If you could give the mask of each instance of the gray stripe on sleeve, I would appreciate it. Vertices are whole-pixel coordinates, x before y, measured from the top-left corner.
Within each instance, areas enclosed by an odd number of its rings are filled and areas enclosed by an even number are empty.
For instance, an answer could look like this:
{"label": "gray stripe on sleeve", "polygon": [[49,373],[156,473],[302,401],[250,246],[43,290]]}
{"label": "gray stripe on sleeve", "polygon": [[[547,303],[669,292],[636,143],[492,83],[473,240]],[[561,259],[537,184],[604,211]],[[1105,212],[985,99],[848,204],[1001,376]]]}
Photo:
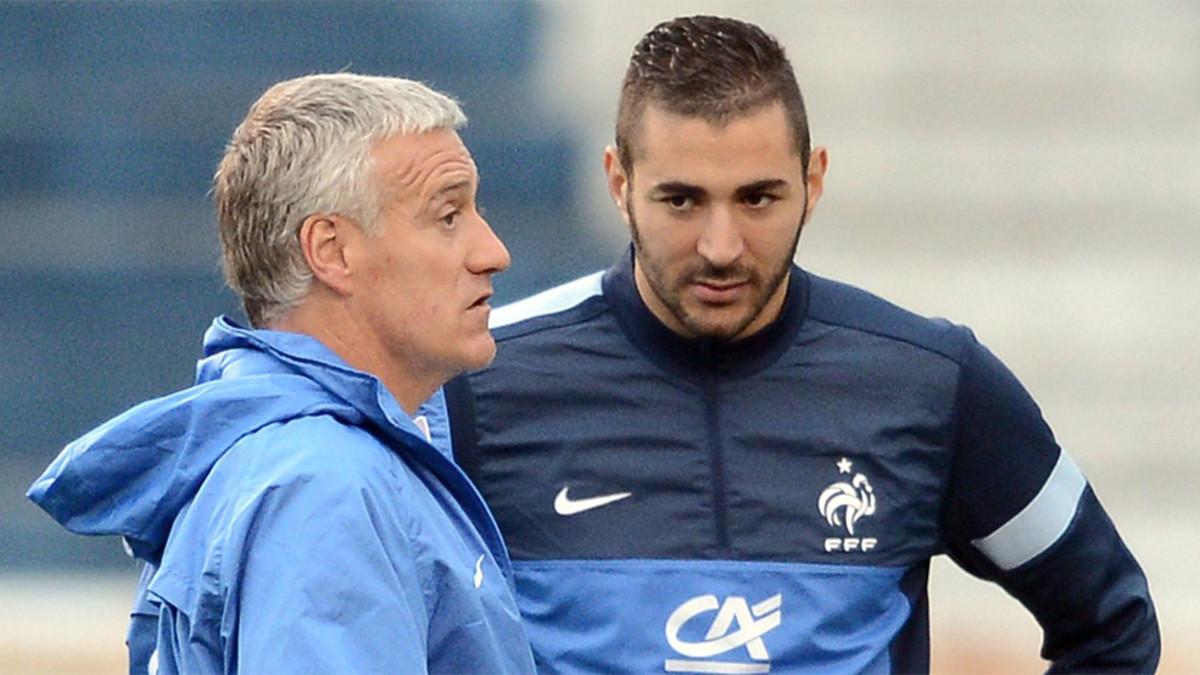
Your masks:
{"label": "gray stripe on sleeve", "polygon": [[1087,481],[1081,471],[1065,451],[1060,451],[1059,459],[1039,492],[1028,505],[1009,521],[987,536],[972,541],[973,545],[1002,570],[1009,571],[1029,561],[1053,545],[1066,531],[1076,511]]}

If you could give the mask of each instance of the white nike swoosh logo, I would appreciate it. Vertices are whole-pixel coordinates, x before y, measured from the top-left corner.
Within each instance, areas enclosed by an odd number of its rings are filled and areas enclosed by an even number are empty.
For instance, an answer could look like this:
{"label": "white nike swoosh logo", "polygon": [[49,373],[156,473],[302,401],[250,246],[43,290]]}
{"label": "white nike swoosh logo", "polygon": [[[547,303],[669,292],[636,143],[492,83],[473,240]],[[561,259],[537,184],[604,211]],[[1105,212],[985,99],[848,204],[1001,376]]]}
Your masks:
{"label": "white nike swoosh logo", "polygon": [[564,487],[557,495],[554,502],[554,509],[557,514],[564,516],[573,515],[604,506],[631,496],[630,492],[617,493],[573,500],[568,497],[568,487]]}

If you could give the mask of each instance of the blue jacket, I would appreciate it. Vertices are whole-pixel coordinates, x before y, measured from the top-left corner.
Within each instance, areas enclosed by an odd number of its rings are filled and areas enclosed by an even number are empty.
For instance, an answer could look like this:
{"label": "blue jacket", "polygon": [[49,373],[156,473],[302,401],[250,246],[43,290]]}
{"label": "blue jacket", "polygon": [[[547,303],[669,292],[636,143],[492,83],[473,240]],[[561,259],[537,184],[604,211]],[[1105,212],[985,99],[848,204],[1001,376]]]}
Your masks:
{"label": "blue jacket", "polygon": [[637,295],[628,253],[619,265],[494,312],[498,355],[489,367],[446,385],[446,393],[457,458],[486,496],[513,554],[518,594],[539,668],[542,672],[873,673],[929,670],[927,575],[930,557],[947,553],[969,572],[999,584],[1028,608],[1046,630],[1042,653],[1055,670],[1151,672],[1159,659],[1159,633],[1145,577],[1072,459],[1059,448],[1033,400],[1012,374],[963,327],[915,316],[863,291],[793,268],[781,317],[758,334],[734,343],[682,339],[657,321]]}
{"label": "blue jacket", "polygon": [[[137,406],[69,445],[31,488],[28,496],[74,533],[122,535],[134,556],[147,562],[142,597],[135,618],[130,638],[132,668],[141,669],[155,643],[160,672],[531,672],[533,662],[512,595],[510,564],[496,524],[474,487],[445,451],[434,447],[376,378],[353,369],[317,341],[304,335],[245,329],[221,317],[207,332],[195,387]],[[446,444],[445,411],[436,396],[430,412],[434,439]]]}

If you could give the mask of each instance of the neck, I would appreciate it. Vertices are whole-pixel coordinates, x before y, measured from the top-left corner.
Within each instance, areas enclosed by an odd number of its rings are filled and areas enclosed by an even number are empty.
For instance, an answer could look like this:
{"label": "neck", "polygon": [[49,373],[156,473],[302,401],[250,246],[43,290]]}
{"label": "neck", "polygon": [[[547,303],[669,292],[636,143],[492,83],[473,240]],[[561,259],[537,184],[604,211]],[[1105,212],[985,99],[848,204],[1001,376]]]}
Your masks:
{"label": "neck", "polygon": [[414,416],[419,406],[435,393],[444,378],[433,375],[423,375],[407,365],[389,357],[385,347],[367,336],[373,335],[338,302],[327,303],[311,297],[268,325],[270,329],[308,335],[322,343],[353,368],[377,377],[409,417]]}

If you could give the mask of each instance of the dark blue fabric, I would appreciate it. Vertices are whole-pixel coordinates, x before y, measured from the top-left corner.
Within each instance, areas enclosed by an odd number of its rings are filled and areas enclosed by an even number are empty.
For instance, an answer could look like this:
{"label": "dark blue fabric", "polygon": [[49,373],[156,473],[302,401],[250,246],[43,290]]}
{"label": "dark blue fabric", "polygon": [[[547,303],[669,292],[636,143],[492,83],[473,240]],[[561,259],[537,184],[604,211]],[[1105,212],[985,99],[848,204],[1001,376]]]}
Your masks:
{"label": "dark blue fabric", "polygon": [[[925,587],[930,557],[948,552],[968,570],[1018,593],[1024,568],[1002,573],[973,543],[1021,514],[1043,487],[1062,454],[1040,412],[1014,376],[963,327],[917,316],[863,291],[792,268],[785,306],[776,322],[747,340],[731,343],[684,339],[665,328],[643,304],[633,284],[631,251],[604,275],[601,296],[589,295],[563,310],[559,292],[553,314],[538,315],[536,300],[521,304],[531,315],[496,330],[498,356],[491,366],[452,384],[448,399],[456,453],[490,503],[516,562],[519,596],[540,667],[550,672],[645,671],[678,656],[664,637],[664,622],[682,596],[729,593],[752,600],[783,593],[782,626],[767,641],[771,670],[836,672],[880,668],[912,673],[929,668],[928,610]],[[1059,666],[1083,669],[1119,662],[1153,668],[1159,635],[1144,577],[1102,511],[1083,501],[1077,515],[1096,542],[1071,553],[1071,537],[1046,542],[1047,570],[1036,591],[1049,594],[1080,581],[1091,591],[1064,617],[1034,599],[1023,599],[1047,631],[1047,655]],[[812,570],[892,570],[885,586],[831,584],[838,605],[809,602],[811,593],[785,589],[762,565],[788,565],[805,589],[822,582]],[[585,512],[563,515],[554,505],[565,489],[573,499],[626,495]],[[866,665],[842,652],[842,644],[869,635],[879,659]],[[906,608],[899,622],[872,611],[880,597],[901,597]],[[1113,599],[1099,580],[1121,578],[1124,602]],[[635,657],[614,649],[618,644],[638,645]],[[794,631],[802,616],[819,629]],[[735,594],[725,574],[738,576]]]}

